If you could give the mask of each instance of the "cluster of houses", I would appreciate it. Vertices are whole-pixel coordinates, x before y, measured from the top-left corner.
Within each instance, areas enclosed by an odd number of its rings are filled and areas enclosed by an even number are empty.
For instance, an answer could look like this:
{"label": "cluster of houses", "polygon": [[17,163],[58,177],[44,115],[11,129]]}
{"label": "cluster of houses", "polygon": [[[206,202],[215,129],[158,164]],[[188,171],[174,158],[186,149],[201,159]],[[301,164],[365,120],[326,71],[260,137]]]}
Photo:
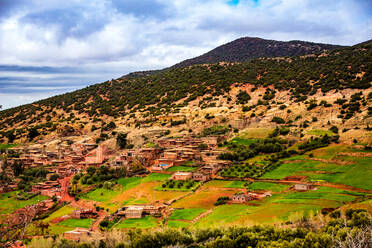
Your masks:
{"label": "cluster of houses", "polygon": [[164,138],[157,140],[157,147],[151,148],[130,149],[124,151],[111,162],[111,165],[116,166],[125,167],[129,172],[131,164],[135,161],[138,161],[147,168],[150,172],[165,173],[169,167],[184,165],[186,162],[190,161],[199,168],[197,172],[191,173],[187,173],[177,172],[173,177],[174,180],[182,180],[193,179],[197,181],[206,181],[218,173],[222,168],[228,164],[227,161],[219,160],[218,155],[222,152],[216,148],[218,143],[222,141],[224,137],[216,136],[209,136],[211,137],[195,138]]}
{"label": "cluster of houses", "polygon": [[232,203],[245,203],[249,201],[258,200],[259,200],[266,197],[271,197],[271,192],[267,191],[265,192],[254,192],[240,193],[234,194],[231,198]]}
{"label": "cluster of houses", "polygon": [[[70,145],[61,144],[56,151],[47,151],[43,145],[36,145],[29,148],[17,147],[9,149],[9,155],[7,161],[10,165],[17,163],[21,163],[26,168],[44,167],[48,172],[46,179],[49,181],[42,182],[32,186],[32,192],[37,193],[51,197],[54,195],[59,195],[61,192],[61,185],[60,181],[64,178],[72,176],[91,165],[98,166],[102,164],[107,158],[107,151],[105,147],[94,144],[78,143]],[[6,192],[16,189],[16,184],[1,187],[0,192]],[[51,181],[50,178],[54,174],[58,174],[58,181]],[[13,173],[10,166],[6,168],[7,172],[11,175]]]}

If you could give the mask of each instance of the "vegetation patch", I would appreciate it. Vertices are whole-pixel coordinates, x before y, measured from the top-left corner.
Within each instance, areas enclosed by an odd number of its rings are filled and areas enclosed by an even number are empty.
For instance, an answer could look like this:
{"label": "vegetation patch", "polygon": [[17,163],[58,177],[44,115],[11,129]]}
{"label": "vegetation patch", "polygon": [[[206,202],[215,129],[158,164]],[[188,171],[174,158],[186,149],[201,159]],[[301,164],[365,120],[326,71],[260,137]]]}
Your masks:
{"label": "vegetation patch", "polygon": [[290,185],[285,185],[281,184],[266,182],[253,182],[253,183],[248,185],[247,189],[254,190],[265,190],[269,191],[278,192],[282,191],[290,187],[288,186]]}
{"label": "vegetation patch", "polygon": [[188,227],[192,224],[187,222],[182,221],[172,220],[168,220],[167,222],[167,226],[175,228],[183,228]]}
{"label": "vegetation patch", "polygon": [[157,219],[151,216],[147,216],[139,219],[126,219],[120,222],[119,224],[115,225],[115,228],[120,228],[118,229],[125,228],[138,228],[142,229],[153,228],[157,226]]}
{"label": "vegetation patch", "polygon": [[190,208],[186,209],[182,209],[173,211],[172,215],[169,218],[169,220],[190,220],[190,221],[194,219],[199,215],[204,212],[205,212],[205,209],[197,208]]}
{"label": "vegetation patch", "polygon": [[46,196],[41,195],[37,195],[27,200],[20,200],[16,199],[16,195],[18,191],[15,191],[6,193],[0,195],[0,214],[8,214],[12,213],[18,209],[23,208],[26,206],[35,204],[41,201],[48,199],[48,197]]}
{"label": "vegetation patch", "polygon": [[57,224],[60,226],[71,227],[77,228],[75,227],[88,228],[90,227],[92,223],[92,219],[67,219]]}
{"label": "vegetation patch", "polygon": [[177,191],[188,191],[195,190],[198,186],[202,185],[201,184],[193,180],[185,180],[187,181],[179,180],[177,181],[173,180],[169,180],[164,183],[159,187],[155,188],[158,190]]}
{"label": "vegetation patch", "polygon": [[175,166],[168,168],[167,171],[175,172],[180,171],[188,172],[192,171],[191,172],[196,170],[197,168],[198,167],[182,166]]}

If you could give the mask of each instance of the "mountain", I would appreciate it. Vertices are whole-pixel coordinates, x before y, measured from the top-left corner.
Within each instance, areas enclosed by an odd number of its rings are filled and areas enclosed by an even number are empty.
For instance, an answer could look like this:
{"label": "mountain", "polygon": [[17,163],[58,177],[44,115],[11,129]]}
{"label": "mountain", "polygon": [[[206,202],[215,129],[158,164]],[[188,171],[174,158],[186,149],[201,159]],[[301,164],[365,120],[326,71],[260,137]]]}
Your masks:
{"label": "mountain", "polygon": [[[218,110],[232,113],[253,114],[259,111],[262,119],[269,118],[275,108],[282,104],[293,107],[292,114],[306,106],[304,114],[318,105],[320,110],[333,103],[323,103],[333,99],[342,98],[342,109],[335,103],[328,117],[347,126],[369,123],[371,111],[366,111],[370,106],[365,102],[371,97],[372,67],[372,44],[368,42],[352,47],[343,47],[305,56],[266,58],[253,59],[243,63],[222,63],[195,65],[185,68],[172,68],[147,76],[121,78],[90,86],[80,90],[56,96],[30,104],[6,110],[0,112],[0,138],[4,142],[10,140],[25,139],[33,128],[39,133],[47,135],[58,130],[67,124],[76,126],[75,131],[82,129],[89,133],[92,125],[103,127],[108,120],[121,121],[122,125],[138,128],[148,126],[171,125],[160,120],[158,116],[173,116],[185,108],[195,112],[214,107]],[[321,51],[320,45],[308,46],[306,50]],[[292,47],[276,45],[277,54],[283,54],[283,47]],[[256,54],[268,54],[263,46]],[[352,97],[359,89],[363,89],[361,95]],[[250,38],[247,40],[260,43],[265,41]],[[250,108],[247,113],[243,111],[243,105]],[[230,42],[224,49],[232,46]],[[294,51],[290,50],[294,55],[299,53]],[[294,46],[298,43],[288,42]],[[297,44],[314,44],[301,42]],[[325,45],[330,49],[334,46]],[[323,123],[328,124],[325,118]],[[241,42],[248,39],[242,38]]]}
{"label": "mountain", "polygon": [[287,42],[283,41],[268,40],[259,38],[247,37],[243,37],[218,47],[204,54],[197,57],[185,60],[170,67],[162,70],[154,70],[133,72],[123,76],[127,78],[132,78],[152,75],[168,69],[180,68],[198,64],[208,64],[220,62],[245,62],[252,59],[263,57],[285,57],[298,56],[322,52],[327,50],[331,50],[344,47],[343,46],[309,42],[296,40]]}
{"label": "mountain", "polygon": [[243,37],[218,47],[200,56],[183,61],[171,67],[172,68],[179,68],[197,64],[207,64],[221,62],[244,62],[253,59],[263,57],[287,57],[305,55],[315,53],[319,53],[326,50],[331,50],[343,47],[342,46],[302,41],[295,40],[286,42],[282,41],[268,40],[259,38]]}

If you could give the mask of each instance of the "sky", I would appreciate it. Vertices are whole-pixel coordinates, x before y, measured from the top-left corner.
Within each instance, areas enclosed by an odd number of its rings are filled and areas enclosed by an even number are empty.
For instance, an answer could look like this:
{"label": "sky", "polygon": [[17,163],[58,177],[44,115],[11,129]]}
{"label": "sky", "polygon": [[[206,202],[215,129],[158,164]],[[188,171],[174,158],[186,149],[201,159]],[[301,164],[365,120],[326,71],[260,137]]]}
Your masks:
{"label": "sky", "polygon": [[62,0],[0,0],[0,104],[5,109],[85,87],[85,86],[119,77],[133,71],[165,68],[183,60],[200,55],[218,46],[238,38],[247,36],[278,40],[300,40],[345,45],[352,45],[372,38],[372,0]]}

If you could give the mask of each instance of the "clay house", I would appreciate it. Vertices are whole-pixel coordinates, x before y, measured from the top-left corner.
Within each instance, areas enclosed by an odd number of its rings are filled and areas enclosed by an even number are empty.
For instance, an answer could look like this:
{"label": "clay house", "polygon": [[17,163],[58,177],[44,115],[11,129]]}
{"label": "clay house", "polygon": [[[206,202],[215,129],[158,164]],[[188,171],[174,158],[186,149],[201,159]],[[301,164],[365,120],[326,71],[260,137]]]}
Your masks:
{"label": "clay house", "polygon": [[294,190],[299,191],[306,191],[315,189],[315,186],[310,184],[296,184],[293,186]]}
{"label": "clay house", "polygon": [[201,173],[202,172],[196,172],[192,174],[192,178],[194,181],[205,182],[209,180],[210,180],[211,176],[210,178],[210,175]]}
{"label": "clay house", "polygon": [[204,174],[212,176],[217,174],[224,166],[223,163],[215,162],[206,165],[199,169],[199,173],[200,172]]}
{"label": "clay house", "polygon": [[40,193],[41,195],[45,195],[51,197],[60,193],[61,189],[60,190],[60,185],[58,182],[54,181],[48,181],[40,183],[32,186],[32,192],[35,193]]}
{"label": "clay house", "polygon": [[217,147],[218,143],[222,142],[225,138],[224,136],[209,136],[201,138],[201,141],[206,144],[210,147],[212,148]]}
{"label": "clay house", "polygon": [[182,180],[184,181],[192,179],[193,175],[193,173],[189,172],[177,172],[172,175],[171,179],[176,180]]}
{"label": "clay house", "polygon": [[70,214],[71,218],[78,219],[96,218],[97,218],[98,214],[92,209],[79,209],[74,211]]}
{"label": "clay house", "polygon": [[248,194],[240,193],[238,194],[234,194],[232,197],[232,202],[235,203],[245,203],[249,201],[256,199],[254,198],[250,195]]}
{"label": "clay house", "polygon": [[117,211],[116,215],[120,217],[131,218],[141,218],[147,215],[150,215],[158,217],[161,216],[162,212],[167,207],[163,204],[157,204],[153,205],[140,205],[126,206],[122,208]]}
{"label": "clay house", "polygon": [[144,206],[130,206],[124,209],[125,217],[128,218],[142,218],[142,217],[144,214]]}
{"label": "clay house", "polygon": [[85,156],[85,163],[87,164],[94,165],[98,165],[102,164],[105,158],[104,154],[106,150],[106,147],[104,146],[98,146],[97,148],[89,153]]}
{"label": "clay house", "polygon": [[154,160],[154,166],[153,166],[150,168],[154,171],[160,171],[165,170],[173,166],[178,166],[182,165],[185,161],[186,160],[171,159],[161,158]]}

